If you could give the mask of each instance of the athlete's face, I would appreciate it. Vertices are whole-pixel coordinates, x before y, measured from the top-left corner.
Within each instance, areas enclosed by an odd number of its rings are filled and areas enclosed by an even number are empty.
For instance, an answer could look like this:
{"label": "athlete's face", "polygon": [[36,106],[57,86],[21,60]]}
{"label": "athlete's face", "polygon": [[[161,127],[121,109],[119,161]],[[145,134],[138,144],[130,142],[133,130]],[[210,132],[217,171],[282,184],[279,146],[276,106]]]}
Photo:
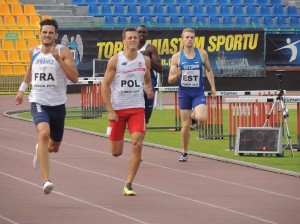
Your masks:
{"label": "athlete's face", "polygon": [[137,30],[139,37],[141,42],[145,42],[148,37],[148,33],[146,28],[142,27],[138,27]]}
{"label": "athlete's face", "polygon": [[48,46],[55,44],[55,40],[57,37],[57,33],[55,33],[55,27],[51,25],[43,25],[40,34],[42,42],[43,45]]}
{"label": "athlete's face", "polygon": [[139,37],[137,32],[135,31],[128,31],[127,33],[126,31],[125,37],[123,41],[123,43],[127,49],[138,49],[139,43]]}
{"label": "athlete's face", "polygon": [[187,47],[193,47],[195,38],[195,34],[191,32],[185,32],[182,37],[183,43],[184,46]]}

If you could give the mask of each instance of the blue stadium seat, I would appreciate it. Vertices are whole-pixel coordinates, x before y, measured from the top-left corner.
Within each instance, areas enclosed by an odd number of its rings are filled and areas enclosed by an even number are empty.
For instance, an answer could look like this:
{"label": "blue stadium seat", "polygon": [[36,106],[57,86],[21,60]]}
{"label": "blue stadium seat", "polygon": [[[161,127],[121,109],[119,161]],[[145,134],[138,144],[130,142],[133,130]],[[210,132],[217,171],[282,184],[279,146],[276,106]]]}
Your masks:
{"label": "blue stadium seat", "polygon": [[215,2],[215,0],[203,0],[203,5],[207,5],[205,6],[212,5],[216,5]]}
{"label": "blue stadium seat", "polygon": [[256,4],[257,2],[257,5],[269,5],[269,1],[267,0],[257,0]]}
{"label": "blue stadium seat", "polygon": [[85,0],[72,0],[72,4],[75,5],[86,5],[85,2]]}
{"label": "blue stadium seat", "polygon": [[148,4],[148,0],[135,0],[137,1],[136,4],[139,5],[143,5]]}
{"label": "blue stadium seat", "polygon": [[246,5],[255,5],[255,1],[253,0],[244,0],[243,4],[244,2],[244,5],[248,6]]}
{"label": "blue stadium seat", "polygon": [[85,0],[85,4],[88,5],[97,5],[98,1],[97,3],[97,0]]}
{"label": "blue stadium seat", "polygon": [[114,27],[115,25],[114,17],[112,16],[104,16],[104,26],[107,27]]}
{"label": "blue stadium seat", "polygon": [[260,24],[259,17],[258,17],[253,16],[249,18],[250,25],[253,27],[260,27]]}
{"label": "blue stadium seat", "polygon": [[285,15],[284,8],[282,5],[277,5],[273,6],[273,15],[276,16],[284,16]]}
{"label": "blue stadium seat", "polygon": [[154,5],[153,8],[153,15],[156,16],[160,16],[165,15],[163,5],[159,4],[158,5]]}
{"label": "blue stadium seat", "polygon": [[298,16],[298,11],[296,6],[288,6],[287,8],[286,15],[289,16]]}
{"label": "blue stadium seat", "polygon": [[245,16],[237,16],[236,19],[236,25],[238,26],[242,26],[243,27],[247,26],[247,21]]}
{"label": "blue stadium seat", "polygon": [[220,5],[225,5],[229,6],[228,0],[216,0],[217,5],[222,6]]}
{"label": "blue stadium seat", "polygon": [[236,5],[242,5],[242,0],[230,0],[229,3],[229,4],[233,6]]}
{"label": "blue stadium seat", "polygon": [[268,16],[272,16],[272,14],[271,7],[268,5],[261,5],[263,6],[259,6],[259,9],[260,15],[265,17]]}
{"label": "blue stadium seat", "polygon": [[161,16],[156,16],[156,21],[155,22],[156,26],[161,27],[167,27],[168,24],[167,23],[166,17],[163,15],[159,15]]}
{"label": "blue stadium seat", "polygon": [[203,16],[205,15],[204,10],[204,6],[202,5],[194,5],[192,8],[192,15],[195,16]]}
{"label": "blue stadium seat", "polygon": [[206,8],[206,15],[209,16],[214,16],[218,15],[217,6],[215,5],[207,5]]}
{"label": "blue stadium seat", "polygon": [[177,8],[175,5],[167,5],[166,8],[166,15],[170,16],[174,15],[178,15]]}
{"label": "blue stadium seat", "polygon": [[111,6],[106,4],[105,5],[101,5],[100,15],[102,16],[111,15],[113,14],[111,8]]}
{"label": "blue stadium seat", "polygon": [[275,16],[277,26],[279,26],[281,28],[286,28],[288,24],[286,18],[287,17],[281,16],[277,16],[276,18]]}
{"label": "blue stadium seat", "polygon": [[207,26],[206,17],[204,16],[197,16],[196,18],[196,22],[198,25],[198,27],[206,27]]}
{"label": "blue stadium seat", "polygon": [[132,4],[128,5],[127,6],[127,15],[129,16],[134,15],[138,15],[139,14],[137,9],[136,5]]}
{"label": "blue stadium seat", "polygon": [[175,0],[175,4],[178,5],[189,5],[189,0]]}
{"label": "blue stadium seat", "polygon": [[222,19],[222,25],[225,26],[223,25],[228,26],[229,26],[229,27],[233,25],[233,18],[230,16],[223,16]]}
{"label": "blue stadium seat", "polygon": [[193,18],[192,16],[183,16],[182,21],[183,26],[190,27],[192,27],[193,23],[194,25]]}
{"label": "blue stadium seat", "polygon": [[220,13],[219,11],[220,16],[227,16],[231,15],[231,10],[229,5],[221,5],[220,8]]}
{"label": "blue stadium seat", "polygon": [[275,24],[274,23],[273,18],[270,16],[265,16],[263,17],[262,18],[262,23],[265,28],[273,28]]}
{"label": "blue stadium seat", "polygon": [[243,7],[244,6],[238,5],[234,5],[233,8],[233,15],[240,16],[244,16],[245,14]]}
{"label": "blue stadium seat", "polygon": [[258,14],[256,6],[252,5],[248,5],[247,7],[246,5],[246,15],[249,16],[257,16],[260,14]]}
{"label": "blue stadium seat", "polygon": [[209,19],[209,25],[214,27],[218,27],[220,24],[220,20],[218,16],[210,16]]}
{"label": "blue stadium seat", "polygon": [[88,5],[88,16],[100,16],[99,10],[97,5]]}
{"label": "blue stadium seat", "polygon": [[300,26],[300,21],[299,17],[293,16],[291,17],[289,17],[289,22],[291,27],[297,29],[295,28],[299,28]]}
{"label": "blue stadium seat", "polygon": [[179,27],[180,25],[180,23],[179,16],[175,15],[171,15],[173,16],[170,16],[169,23],[171,27]]}
{"label": "blue stadium seat", "polygon": [[140,8],[140,14],[141,16],[148,15],[152,15],[151,9],[149,5],[148,4],[146,5],[141,5]]}
{"label": "blue stadium seat", "polygon": [[131,16],[129,17],[130,25],[133,26],[137,26],[141,24],[140,16],[136,15]]}
{"label": "blue stadium seat", "polygon": [[190,0],[190,5],[192,6],[196,5],[201,4],[201,0]]}
{"label": "blue stadium seat", "polygon": [[[119,5],[123,4],[123,0],[111,0],[111,3],[109,4],[114,5]],[[101,1],[102,0],[100,0],[100,1]]]}
{"label": "blue stadium seat", "polygon": [[274,6],[275,5],[279,5],[283,6],[282,1],[283,0],[270,0],[270,5]]}
{"label": "blue stadium seat", "polygon": [[162,4],[162,0],[149,0],[149,4],[151,5]]}
{"label": "blue stadium seat", "polygon": [[143,19],[142,20],[144,24],[148,24],[149,25],[153,24],[154,21],[153,20],[152,16],[143,16]]}
{"label": "blue stadium seat", "polygon": [[125,15],[125,13],[124,6],[120,4],[116,4],[118,5],[114,5],[114,13],[112,13],[116,16]]}
{"label": "blue stadium seat", "polygon": [[168,5],[174,5],[175,4],[175,0],[163,0],[162,4],[167,6]]}
{"label": "blue stadium seat", "polygon": [[182,16],[189,16],[190,14],[190,7],[187,5],[181,5],[179,8],[179,15]]}
{"label": "blue stadium seat", "polygon": [[124,15],[121,15],[117,16],[117,23],[123,27],[127,25],[128,23],[127,17]]}
{"label": "blue stadium seat", "polygon": [[[128,6],[129,5],[136,5],[135,0],[124,0],[123,4]],[[98,0],[100,1],[99,2],[101,1],[101,4],[103,4],[103,0]],[[106,0],[108,1],[110,0]]]}

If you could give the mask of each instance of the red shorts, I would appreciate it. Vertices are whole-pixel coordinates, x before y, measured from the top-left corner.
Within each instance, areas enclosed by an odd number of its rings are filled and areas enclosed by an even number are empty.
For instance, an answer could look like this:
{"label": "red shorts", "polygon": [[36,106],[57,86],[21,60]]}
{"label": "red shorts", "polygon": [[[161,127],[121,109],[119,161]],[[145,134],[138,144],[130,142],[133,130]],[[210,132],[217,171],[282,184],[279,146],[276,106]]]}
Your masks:
{"label": "red shorts", "polygon": [[115,111],[118,117],[118,121],[116,122],[110,122],[110,127],[112,127],[110,138],[111,141],[119,141],[123,139],[124,139],[124,134],[126,129],[126,125],[128,122],[128,129],[130,134],[137,132],[144,134],[146,129],[145,122],[144,108],[130,108],[132,109],[117,110]]}

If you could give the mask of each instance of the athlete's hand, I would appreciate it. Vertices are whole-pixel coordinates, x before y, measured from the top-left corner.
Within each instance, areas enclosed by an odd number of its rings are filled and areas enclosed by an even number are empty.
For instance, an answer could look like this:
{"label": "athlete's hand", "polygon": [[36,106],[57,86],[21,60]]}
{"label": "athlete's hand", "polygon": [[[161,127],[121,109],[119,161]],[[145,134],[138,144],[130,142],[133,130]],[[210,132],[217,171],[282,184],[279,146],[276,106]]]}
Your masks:
{"label": "athlete's hand", "polygon": [[50,52],[57,61],[59,57],[58,51],[55,47],[51,47]]}
{"label": "athlete's hand", "polygon": [[152,89],[148,89],[146,92],[148,100],[149,99],[153,99],[154,97],[154,93]]}
{"label": "athlete's hand", "polygon": [[22,104],[23,100],[23,97],[24,93],[20,91],[19,91],[15,99],[16,101],[16,105]]}
{"label": "athlete's hand", "polygon": [[108,120],[111,121],[117,122],[118,121],[118,117],[115,111],[113,109],[112,111],[108,111]]}

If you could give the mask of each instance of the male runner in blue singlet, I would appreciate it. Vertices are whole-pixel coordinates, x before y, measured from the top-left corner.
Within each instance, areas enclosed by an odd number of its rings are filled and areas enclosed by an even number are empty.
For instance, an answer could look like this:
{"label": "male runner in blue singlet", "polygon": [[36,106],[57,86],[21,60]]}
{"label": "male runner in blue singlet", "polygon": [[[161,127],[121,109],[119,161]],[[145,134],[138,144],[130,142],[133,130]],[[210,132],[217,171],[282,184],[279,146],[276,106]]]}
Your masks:
{"label": "male runner in blue singlet", "polygon": [[206,100],[204,92],[204,80],[203,76],[204,68],[206,71],[206,75],[211,87],[211,91],[212,95],[215,95],[216,91],[213,72],[209,60],[207,52],[203,50],[194,47],[195,37],[195,31],[190,28],[185,28],[182,33],[183,49],[172,56],[168,80],[170,84],[179,84],[178,98],[182,122],[181,137],[182,146],[183,150],[180,157],[179,161],[183,162],[187,161],[188,153],[188,146],[190,135],[190,129],[192,117],[191,118],[192,108],[194,108],[194,117],[198,122],[205,122],[207,119],[207,111]]}

